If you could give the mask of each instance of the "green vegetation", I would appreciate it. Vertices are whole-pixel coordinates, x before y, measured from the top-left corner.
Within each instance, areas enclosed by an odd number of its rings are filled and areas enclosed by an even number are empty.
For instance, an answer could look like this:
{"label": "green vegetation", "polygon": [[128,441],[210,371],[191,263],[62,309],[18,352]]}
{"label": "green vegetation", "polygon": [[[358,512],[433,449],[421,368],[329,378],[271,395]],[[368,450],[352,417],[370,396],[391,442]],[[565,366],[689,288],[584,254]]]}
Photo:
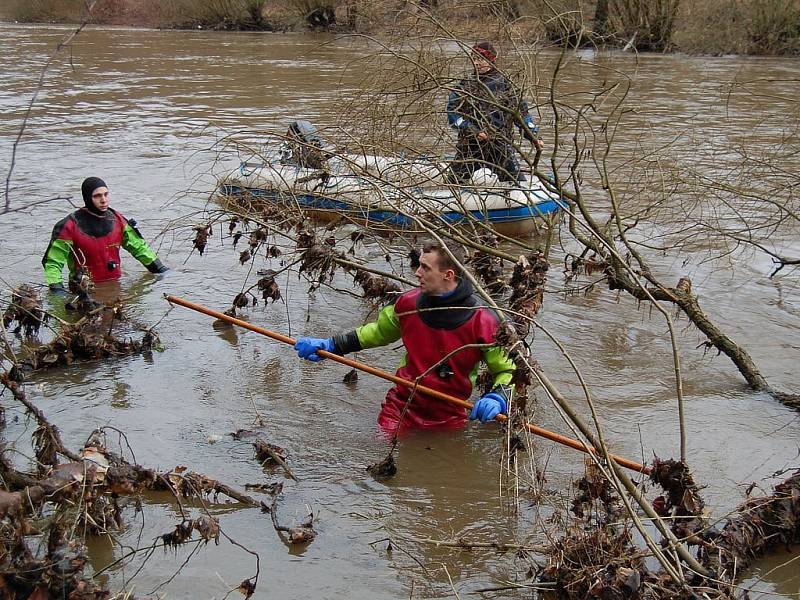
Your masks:
{"label": "green vegetation", "polygon": [[[480,35],[476,28],[490,23],[518,28],[526,32],[528,38],[542,43],[610,47],[655,52],[676,51],[711,54],[746,54],[775,55],[800,53],[800,2],[792,0],[478,0],[471,2],[456,0],[377,0],[279,0],[269,3],[264,0],[98,0],[92,13],[94,23],[172,28],[198,28],[235,30],[300,31],[306,29],[377,34],[404,19],[431,19],[447,25],[450,30]],[[80,0],[8,0],[0,11],[0,19],[28,22],[80,22],[85,3]]]}

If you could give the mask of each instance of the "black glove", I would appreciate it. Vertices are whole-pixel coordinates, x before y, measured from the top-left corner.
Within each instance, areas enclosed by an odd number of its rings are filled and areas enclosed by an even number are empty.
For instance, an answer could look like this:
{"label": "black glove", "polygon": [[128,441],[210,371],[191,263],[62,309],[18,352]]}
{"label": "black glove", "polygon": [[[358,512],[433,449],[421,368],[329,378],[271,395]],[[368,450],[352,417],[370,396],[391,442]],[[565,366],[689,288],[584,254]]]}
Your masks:
{"label": "black glove", "polygon": [[66,297],[68,294],[62,283],[55,283],[49,285],[49,292],[55,296],[62,297]]}
{"label": "black glove", "polygon": [[165,273],[170,269],[164,265],[160,260],[161,259],[156,258],[153,262],[145,267],[152,273],[158,274]]}

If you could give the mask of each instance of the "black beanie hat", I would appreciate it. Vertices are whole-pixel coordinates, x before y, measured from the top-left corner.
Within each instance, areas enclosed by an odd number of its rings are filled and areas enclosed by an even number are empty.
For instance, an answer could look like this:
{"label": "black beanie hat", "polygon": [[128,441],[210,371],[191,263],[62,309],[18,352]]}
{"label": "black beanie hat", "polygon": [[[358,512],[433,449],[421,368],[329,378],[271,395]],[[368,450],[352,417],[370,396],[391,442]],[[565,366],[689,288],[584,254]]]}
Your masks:
{"label": "black beanie hat", "polygon": [[100,187],[108,187],[104,181],[97,177],[88,177],[83,182],[81,188],[82,196],[87,209],[91,212],[95,212],[95,208],[92,202],[92,195],[95,190]]}

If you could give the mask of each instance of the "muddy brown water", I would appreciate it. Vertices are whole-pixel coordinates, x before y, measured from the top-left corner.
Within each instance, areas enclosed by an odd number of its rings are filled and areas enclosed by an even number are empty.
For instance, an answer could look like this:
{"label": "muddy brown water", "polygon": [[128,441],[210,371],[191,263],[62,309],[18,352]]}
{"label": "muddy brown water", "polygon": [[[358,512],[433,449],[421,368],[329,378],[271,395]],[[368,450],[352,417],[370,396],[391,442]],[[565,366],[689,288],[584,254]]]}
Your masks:
{"label": "muddy brown water", "polygon": [[[75,447],[96,427],[108,425],[124,430],[140,464],[166,469],[182,464],[238,487],[282,479],[280,472],[262,469],[253,458],[250,443],[231,440],[227,433],[252,426],[257,410],[264,419],[263,437],[286,448],[299,483],[287,481],[280,505],[280,520],[290,524],[314,510],[319,537],[308,548],[288,548],[279,542],[266,514],[218,503],[210,509],[230,536],[260,555],[258,598],[364,598],[451,597],[522,578],[528,566],[516,554],[439,548],[423,540],[461,537],[476,542],[542,541],[541,521],[569,495],[569,482],[582,471],[582,458],[572,451],[537,441],[533,455],[547,466],[547,498],[539,505],[523,492],[517,516],[498,492],[500,447],[497,427],[471,425],[461,432],[413,434],[397,450],[398,475],[389,481],[375,482],[363,469],[384,457],[388,447],[374,423],[387,383],[362,375],[355,387],[343,384],[344,366],[302,364],[289,348],[246,331],[214,330],[208,318],[177,307],[158,326],[165,349],[151,358],[133,357],[81,365],[33,376],[27,391]],[[18,151],[11,189],[12,208],[60,194],[80,203],[79,182],[88,175],[101,175],[110,185],[113,205],[137,223],[153,242],[172,271],[159,281],[126,256],[121,284],[102,293],[124,296],[136,321],[153,323],[168,311],[162,294],[174,294],[224,310],[246,276],[236,253],[220,245],[218,227],[204,257],[190,256],[189,231],[169,229],[170,221],[203,209],[214,153],[204,151],[232,132],[282,131],[291,118],[305,118],[326,126],[340,92],[358,88],[361,74],[343,68],[366,47],[351,41],[306,36],[93,29],[81,33],[72,51],[57,58],[47,75]],[[613,451],[637,460],[678,455],[677,420],[665,323],[626,298],[598,289],[582,296],[548,295],[541,320],[562,341],[591,383]],[[703,338],[683,320],[678,321],[683,356],[690,461],[712,512],[719,517],[735,507],[752,481],[769,490],[772,473],[800,465],[798,415],[764,394],[748,391],[729,360],[694,349]],[[644,100],[638,116],[667,139],[689,125],[696,134],[734,139],[750,128],[778,136],[800,75],[800,63],[791,59],[653,57],[583,57],[576,68],[589,69],[594,60],[612,60],[634,72],[634,92]],[[684,265],[670,257],[656,264],[669,273],[691,275],[708,313],[749,350],[769,380],[779,388],[797,391],[800,309],[796,274],[769,281],[770,261],[748,255],[734,256],[730,270],[707,264],[701,249]],[[139,562],[105,572],[111,587],[133,586],[138,594],[155,590],[172,598],[220,597],[255,571],[254,557],[224,541],[200,550],[170,583],[191,549],[155,553],[131,582]],[[0,155],[5,179],[12,146],[42,65],[68,28],[4,25],[0,27]],[[293,276],[282,281],[286,303],[248,311],[251,322],[292,335],[324,335],[358,325],[370,311],[343,294],[322,290],[308,308],[305,284]],[[65,200],[0,217],[0,268],[4,283],[42,282],[40,260],[54,223],[71,209]],[[134,546],[145,545],[172,528],[181,517],[169,497],[153,497],[140,515],[126,511],[127,528],[115,539],[92,542],[91,565],[100,570]],[[759,563],[751,581],[758,590],[789,599],[800,590],[797,562],[777,569],[790,555]],[[560,353],[540,335],[535,342],[537,359],[567,396],[580,399],[580,389]],[[756,101],[724,104],[721,90],[735,80],[770,79],[772,93]],[[5,439],[28,440],[32,424],[5,399],[10,414]],[[571,434],[543,396],[537,412],[541,426]],[[360,354],[364,361],[390,370],[400,358],[396,348]],[[561,285],[557,251],[551,278],[553,288]],[[22,440],[18,459],[23,465],[30,450]],[[368,245],[367,253],[380,258],[382,249]],[[635,144],[635,131],[621,143]]]}

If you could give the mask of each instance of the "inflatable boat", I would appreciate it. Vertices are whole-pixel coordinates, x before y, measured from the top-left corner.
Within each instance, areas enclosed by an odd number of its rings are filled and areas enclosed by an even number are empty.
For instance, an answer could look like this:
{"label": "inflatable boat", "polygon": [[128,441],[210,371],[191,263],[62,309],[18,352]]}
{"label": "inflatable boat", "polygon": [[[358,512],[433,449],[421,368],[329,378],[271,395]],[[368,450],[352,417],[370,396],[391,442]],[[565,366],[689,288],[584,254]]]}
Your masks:
{"label": "inflatable boat", "polygon": [[242,162],[238,169],[219,178],[217,192],[226,200],[235,202],[244,198],[304,209],[325,220],[344,219],[378,228],[414,228],[416,220],[424,217],[428,223],[457,224],[473,220],[490,225],[502,235],[521,236],[538,230],[544,218],[552,220],[563,204],[558,196],[545,188],[538,179],[532,178],[514,185],[499,181],[495,173],[487,169],[478,169],[467,186],[447,183],[447,163],[423,158],[411,159],[366,155],[338,155],[327,161],[324,169],[314,169],[278,160],[267,163]]}

